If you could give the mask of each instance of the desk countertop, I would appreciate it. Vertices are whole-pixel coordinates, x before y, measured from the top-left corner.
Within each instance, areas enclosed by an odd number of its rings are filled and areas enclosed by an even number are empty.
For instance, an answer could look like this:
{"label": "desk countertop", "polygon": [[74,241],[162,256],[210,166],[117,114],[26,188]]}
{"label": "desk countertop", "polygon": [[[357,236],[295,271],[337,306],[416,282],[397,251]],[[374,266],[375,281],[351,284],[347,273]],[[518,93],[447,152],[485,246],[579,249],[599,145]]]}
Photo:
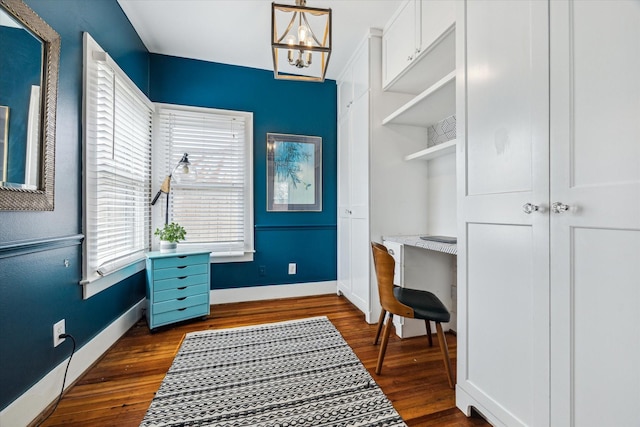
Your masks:
{"label": "desk countertop", "polygon": [[421,239],[419,235],[402,235],[398,236],[384,236],[382,240],[397,242],[406,245],[442,252],[450,254],[457,255],[457,244],[452,244],[433,241],[425,240]]}

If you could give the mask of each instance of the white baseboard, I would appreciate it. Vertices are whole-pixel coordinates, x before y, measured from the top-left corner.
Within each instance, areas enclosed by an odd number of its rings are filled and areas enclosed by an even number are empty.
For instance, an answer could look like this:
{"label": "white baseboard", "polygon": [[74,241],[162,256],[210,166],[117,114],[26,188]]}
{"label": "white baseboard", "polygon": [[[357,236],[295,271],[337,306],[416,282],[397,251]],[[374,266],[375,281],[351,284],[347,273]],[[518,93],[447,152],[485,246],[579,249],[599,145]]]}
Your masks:
{"label": "white baseboard", "polygon": [[337,281],[325,281],[319,282],[302,283],[282,285],[274,285],[250,287],[226,289],[211,290],[210,295],[210,304],[219,304],[249,301],[256,301],[274,299],[296,297],[331,294],[336,294],[337,290]]}
{"label": "white baseboard", "polygon": [[[68,357],[63,362],[50,371],[47,375],[0,412],[0,426],[25,426],[32,422],[46,407],[57,399],[61,389]],[[145,305],[145,300],[144,298],[113,322],[86,344],[76,351],[70,364],[65,385],[65,389],[76,380],[89,368],[123,335],[142,317],[142,310]],[[64,343],[62,345],[71,348],[71,343]]]}

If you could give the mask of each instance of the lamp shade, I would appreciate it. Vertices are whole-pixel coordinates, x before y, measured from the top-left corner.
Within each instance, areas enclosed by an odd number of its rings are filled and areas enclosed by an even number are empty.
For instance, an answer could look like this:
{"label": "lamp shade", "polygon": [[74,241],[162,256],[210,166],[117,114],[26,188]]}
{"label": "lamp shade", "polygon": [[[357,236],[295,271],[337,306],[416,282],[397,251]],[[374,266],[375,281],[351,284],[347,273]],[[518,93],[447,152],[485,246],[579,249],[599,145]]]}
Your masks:
{"label": "lamp shade", "polygon": [[324,82],[331,51],[332,38],[331,33],[331,9],[314,8],[306,6],[306,0],[296,0],[296,6],[272,3],[272,35],[271,40],[275,79],[281,79]]}
{"label": "lamp shade", "polygon": [[179,183],[193,182],[197,180],[197,168],[189,161],[188,157],[188,153],[184,153],[182,158],[176,166],[172,172],[171,176]]}

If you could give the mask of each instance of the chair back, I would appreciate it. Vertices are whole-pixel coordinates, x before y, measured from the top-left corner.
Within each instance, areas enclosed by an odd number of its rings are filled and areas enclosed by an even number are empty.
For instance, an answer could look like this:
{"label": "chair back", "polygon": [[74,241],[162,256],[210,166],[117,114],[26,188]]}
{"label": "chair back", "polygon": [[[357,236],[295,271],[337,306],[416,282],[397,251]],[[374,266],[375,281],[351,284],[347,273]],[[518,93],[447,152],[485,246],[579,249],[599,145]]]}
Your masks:
{"label": "chair back", "polygon": [[388,252],[386,246],[376,242],[371,242],[374,263],[376,274],[380,302],[383,309],[391,313],[404,317],[413,318],[415,313],[412,308],[398,301],[394,295],[394,286],[393,282],[394,276],[395,262],[393,258]]}

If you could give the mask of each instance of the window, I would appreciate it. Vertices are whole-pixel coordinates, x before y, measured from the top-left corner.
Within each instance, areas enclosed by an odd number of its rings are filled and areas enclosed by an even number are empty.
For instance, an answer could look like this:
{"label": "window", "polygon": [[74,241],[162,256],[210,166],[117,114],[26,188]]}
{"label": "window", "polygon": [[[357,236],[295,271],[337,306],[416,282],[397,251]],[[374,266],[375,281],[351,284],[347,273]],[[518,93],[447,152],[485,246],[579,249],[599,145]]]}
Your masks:
{"label": "window", "polygon": [[[162,104],[156,104],[154,132],[154,189],[159,187],[164,179],[180,160],[184,153],[188,153],[190,162],[197,168],[197,181],[187,183],[171,182],[171,193],[169,209],[169,222],[176,222],[185,227],[187,233],[185,241],[178,246],[183,249],[204,248],[213,252],[213,262],[251,260],[253,256],[252,155],[252,113]],[[159,227],[164,223],[165,203],[158,203],[154,212],[154,224]]]}
{"label": "window", "polygon": [[139,262],[144,259],[144,252],[150,248],[151,238],[150,234],[151,220],[149,204],[151,189],[151,142],[153,105],[126,75],[89,35],[85,33],[84,96],[84,150],[83,154],[84,198],[84,230],[85,234],[83,272],[84,298],[88,297],[125,278],[117,274],[107,280],[102,279],[137,263],[136,272],[145,266]]}

